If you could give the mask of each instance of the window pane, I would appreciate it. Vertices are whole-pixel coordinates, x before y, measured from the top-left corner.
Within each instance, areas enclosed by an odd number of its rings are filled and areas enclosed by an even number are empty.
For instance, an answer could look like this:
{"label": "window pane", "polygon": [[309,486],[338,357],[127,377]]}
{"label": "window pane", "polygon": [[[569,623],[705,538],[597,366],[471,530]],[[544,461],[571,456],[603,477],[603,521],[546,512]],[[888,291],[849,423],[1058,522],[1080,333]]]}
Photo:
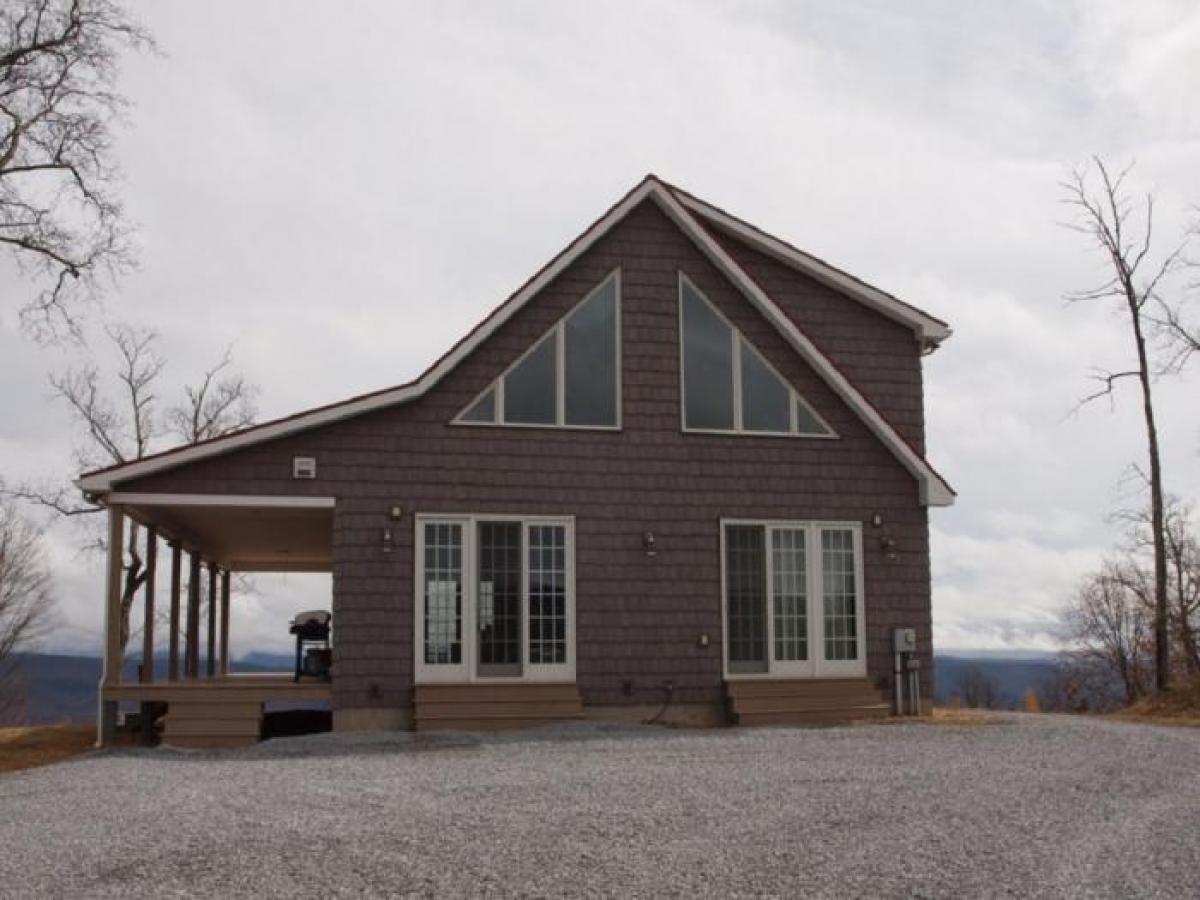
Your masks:
{"label": "window pane", "polygon": [[559,525],[532,525],[529,529],[528,563],[529,617],[529,660],[531,664],[562,664],[566,662],[566,529]]}
{"label": "window pane", "polygon": [[808,408],[806,404],[797,399],[796,404],[796,420],[798,434],[818,434],[825,435],[831,433],[829,429],[818,420],[812,411]]}
{"label": "window pane", "polygon": [[555,332],[552,331],[514,368],[504,378],[504,421],[511,423],[538,424],[555,424],[557,418],[556,377],[556,349]]}
{"label": "window pane", "polygon": [[696,429],[732,430],[734,426],[733,410],[732,330],[685,281],[682,292],[684,394],[686,427]]}
{"label": "window pane", "polygon": [[728,663],[731,673],[767,672],[766,637],[765,531],[761,526],[731,526],[726,527],[726,551]]}
{"label": "window pane", "polygon": [[462,660],[462,525],[450,523],[427,523],[424,528],[424,566],[425,588],[424,656],[426,664],[459,664]]}
{"label": "window pane", "polygon": [[821,529],[822,555],[824,647],[826,660],[853,660],[858,659],[856,609],[856,583],[853,532],[847,529]]}
{"label": "window pane", "polygon": [[772,531],[773,608],[774,622],[774,659],[781,661],[800,661],[808,659],[806,532],[802,529],[780,528]]}
{"label": "window pane", "polygon": [[617,299],[616,278],[610,278],[590,299],[576,310],[564,323],[565,423],[571,425],[596,426],[617,426]]}
{"label": "window pane", "polygon": [[[518,667],[520,662],[521,626],[521,524],[513,522],[479,523],[477,622],[480,674],[500,674],[498,667]],[[510,674],[519,674],[519,669],[515,669]],[[484,671],[485,667],[492,667],[488,673]]]}
{"label": "window pane", "polygon": [[791,430],[790,410],[791,392],[787,385],[771,370],[755,350],[744,339],[739,341],[742,373],[742,406],[743,428],[748,431],[760,431],[786,433]]}
{"label": "window pane", "polygon": [[461,421],[476,423],[491,423],[495,421],[495,390],[493,386],[481,396],[461,417]]}

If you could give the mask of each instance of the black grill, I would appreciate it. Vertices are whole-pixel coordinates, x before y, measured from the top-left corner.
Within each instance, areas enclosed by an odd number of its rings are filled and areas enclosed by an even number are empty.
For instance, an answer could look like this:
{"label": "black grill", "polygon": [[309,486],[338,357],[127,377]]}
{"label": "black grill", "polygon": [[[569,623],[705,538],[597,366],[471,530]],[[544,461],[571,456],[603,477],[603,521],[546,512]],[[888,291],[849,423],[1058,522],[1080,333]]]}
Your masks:
{"label": "black grill", "polygon": [[327,681],[331,680],[331,655],[330,640],[332,615],[329,611],[318,610],[298,613],[291,622],[289,633],[296,635],[296,651],[294,681],[298,683],[303,676],[318,678]]}

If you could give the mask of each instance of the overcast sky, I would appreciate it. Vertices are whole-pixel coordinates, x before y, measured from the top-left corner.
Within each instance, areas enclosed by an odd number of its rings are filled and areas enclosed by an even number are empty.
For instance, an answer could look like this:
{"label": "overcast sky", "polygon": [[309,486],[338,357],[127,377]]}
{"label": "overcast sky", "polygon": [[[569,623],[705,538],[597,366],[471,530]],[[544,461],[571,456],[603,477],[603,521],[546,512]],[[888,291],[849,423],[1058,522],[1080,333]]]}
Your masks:
{"label": "overcast sky", "polygon": [[[649,170],[950,321],[956,333],[926,364],[929,458],[960,492],[956,508],[932,511],[934,629],[939,648],[1053,647],[1056,606],[1118,536],[1109,511],[1138,501],[1127,470],[1144,455],[1135,394],[1070,415],[1094,365],[1122,369],[1132,350],[1121,320],[1109,310],[1065,305],[1063,294],[1096,283],[1101,260],[1065,228],[1058,183],[1070,166],[1097,152],[1117,164],[1137,160],[1137,187],[1158,192],[1163,241],[1177,234],[1200,190],[1200,11],[1193,2],[931,2],[345,3],[154,2],[134,5],[166,54],[128,58],[120,85],[135,105],[118,145],[129,212],[139,227],[142,266],[107,299],[109,316],[158,328],[170,366],[164,393],[193,378],[232,344],[240,370],[261,386],[260,415],[272,417],[411,379]],[[46,376],[70,356],[20,335],[11,300],[29,289],[0,261],[0,472],[10,479],[71,472],[72,437],[66,410],[48,401]],[[50,531],[61,622],[46,649],[93,652],[100,646],[101,560],[75,553],[76,532],[61,526]],[[260,579],[261,594],[234,607],[233,652],[287,647],[286,619],[301,604],[327,605],[328,578]],[[1200,501],[1200,372],[1162,383],[1158,392],[1168,487]]]}

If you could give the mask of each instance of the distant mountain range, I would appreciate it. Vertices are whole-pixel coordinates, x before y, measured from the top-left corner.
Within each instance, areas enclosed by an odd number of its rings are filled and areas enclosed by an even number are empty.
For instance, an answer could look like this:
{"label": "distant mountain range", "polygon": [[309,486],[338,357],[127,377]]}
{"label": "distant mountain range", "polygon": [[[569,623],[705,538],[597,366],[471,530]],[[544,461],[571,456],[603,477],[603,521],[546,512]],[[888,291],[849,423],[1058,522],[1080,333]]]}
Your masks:
{"label": "distant mountain range", "polygon": [[[27,700],[21,720],[33,725],[68,721],[89,721],[96,716],[96,690],[101,672],[101,660],[94,657],[45,654],[20,654],[18,660],[27,690]],[[992,682],[1001,708],[1018,708],[1027,689],[1036,690],[1054,673],[1055,654],[1035,651],[952,651],[935,656],[935,703],[945,704],[956,694],[961,695],[964,675],[974,669]],[[243,672],[290,671],[294,662],[289,654],[254,652],[235,662],[232,669]],[[126,665],[125,677],[131,680],[137,677],[138,659]],[[166,659],[155,660],[156,676],[165,677]]]}
{"label": "distant mountain range", "polygon": [[[18,721],[0,724],[49,724],[70,721],[87,721],[96,718],[97,688],[102,669],[102,661],[96,657],[28,653],[15,655],[16,668],[25,688],[25,709],[16,714]],[[293,658],[286,654],[252,653],[232,663],[233,672],[292,671]],[[126,663],[122,676],[127,680],[136,680],[140,659],[134,659]],[[167,670],[166,657],[155,659],[156,678],[165,678]]]}

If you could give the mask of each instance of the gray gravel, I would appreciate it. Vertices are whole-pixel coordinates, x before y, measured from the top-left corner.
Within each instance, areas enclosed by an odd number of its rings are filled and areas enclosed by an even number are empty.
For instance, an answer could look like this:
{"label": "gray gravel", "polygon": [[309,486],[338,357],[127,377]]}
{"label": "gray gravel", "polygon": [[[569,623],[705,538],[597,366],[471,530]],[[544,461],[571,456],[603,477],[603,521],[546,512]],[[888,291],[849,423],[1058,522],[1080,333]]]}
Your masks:
{"label": "gray gravel", "polygon": [[162,749],[93,754],[71,763],[0,777],[0,894],[7,896],[157,896],[561,895],[1054,896],[1199,896],[1200,892],[1200,731],[1044,716],[1007,716],[985,725],[878,724],[821,730],[764,729],[679,731],[581,724],[506,735],[329,735],[269,742],[242,752],[207,754]]}

